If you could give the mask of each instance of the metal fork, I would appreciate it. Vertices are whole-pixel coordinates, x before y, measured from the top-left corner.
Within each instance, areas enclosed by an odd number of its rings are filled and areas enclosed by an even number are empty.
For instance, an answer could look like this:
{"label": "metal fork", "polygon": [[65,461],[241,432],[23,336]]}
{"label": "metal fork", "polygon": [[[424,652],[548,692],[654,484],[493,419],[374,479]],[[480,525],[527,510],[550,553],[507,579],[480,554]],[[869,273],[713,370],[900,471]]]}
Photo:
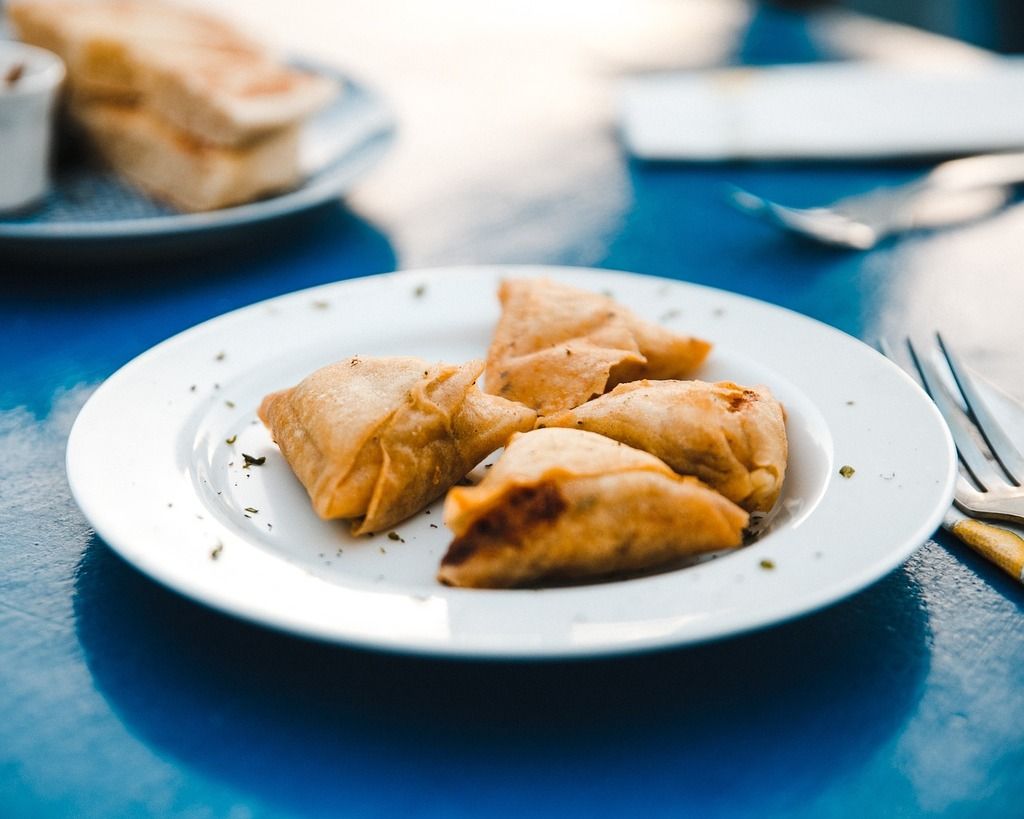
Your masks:
{"label": "metal fork", "polygon": [[[948,376],[944,376],[933,355],[922,355],[907,338],[905,346],[909,365],[885,338],[879,341],[880,350],[920,382],[936,405],[951,431],[961,463],[954,499],[955,506],[971,518],[985,518],[1024,524],[1024,456],[996,419],[966,367],[940,335],[936,334],[935,352],[939,353],[948,369]],[[965,520],[956,515],[947,517],[943,525],[970,546],[1024,583],[1024,540],[1013,532],[975,520]]]}
{"label": "metal fork", "polygon": [[1013,185],[1024,182],[1024,152],[972,156],[941,163],[923,176],[904,185],[885,187],[842,199],[826,207],[800,208],[786,206],[736,187],[729,191],[730,200],[738,209],[791,232],[822,243],[866,251],[888,235],[914,229],[939,227],[976,219],[1002,208],[1011,198]]}

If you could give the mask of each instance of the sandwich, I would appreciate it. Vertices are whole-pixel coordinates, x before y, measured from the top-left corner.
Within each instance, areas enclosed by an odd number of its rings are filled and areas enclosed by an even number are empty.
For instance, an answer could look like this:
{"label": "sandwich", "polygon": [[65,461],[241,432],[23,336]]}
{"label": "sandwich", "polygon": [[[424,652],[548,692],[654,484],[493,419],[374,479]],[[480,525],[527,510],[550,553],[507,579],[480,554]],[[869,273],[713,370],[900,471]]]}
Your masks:
{"label": "sandwich", "polygon": [[202,142],[171,126],[144,108],[107,101],[92,101],[86,104],[72,103],[70,110],[96,155],[142,192],[179,210],[191,212],[207,211],[244,203],[293,187],[298,181],[297,165],[298,127],[280,129],[246,146],[229,147]]}
{"label": "sandwich", "polygon": [[56,52],[67,63],[71,118],[82,127],[99,155],[149,194],[186,210],[203,210],[227,206],[294,186],[299,181],[297,132],[306,119],[329,102],[339,89],[333,80],[293,68],[224,21],[202,11],[162,0],[14,0],[9,6],[10,19],[21,39]]}

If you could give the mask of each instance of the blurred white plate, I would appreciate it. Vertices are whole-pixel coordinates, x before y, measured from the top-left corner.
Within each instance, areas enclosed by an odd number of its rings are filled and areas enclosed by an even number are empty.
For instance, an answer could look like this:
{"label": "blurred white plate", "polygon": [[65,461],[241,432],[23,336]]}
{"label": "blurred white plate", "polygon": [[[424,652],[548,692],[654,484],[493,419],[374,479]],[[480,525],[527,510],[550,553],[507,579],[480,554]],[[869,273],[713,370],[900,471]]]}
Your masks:
{"label": "blurred white plate", "polygon": [[338,96],[303,127],[300,146],[300,164],[304,172],[304,182],[294,190],[246,204],[200,213],[182,213],[145,196],[109,170],[80,156],[63,159],[56,170],[53,187],[41,206],[23,214],[0,214],[0,245],[31,241],[34,246],[54,247],[53,242],[179,237],[187,240],[199,233],[211,233],[250,226],[303,211],[343,195],[384,156],[392,141],[394,125],[391,112],[377,93],[326,66],[302,65],[337,80],[342,89]]}
{"label": "blurred white plate", "polygon": [[[695,643],[783,621],[841,599],[878,579],[907,558],[937,527],[951,500],[955,458],[949,434],[930,401],[900,370],[864,344],[811,319],[737,295],[658,278],[582,269],[533,267],[473,267],[390,274],[328,285],[263,302],[204,323],[157,346],[116,372],[88,401],[74,425],[68,446],[67,469],[73,494],[97,533],[130,563],[173,589],[223,611],[290,632],[336,642],[421,654],[513,658],[597,655]],[[295,383],[318,366],[355,354],[417,356],[454,362],[484,356],[499,311],[495,288],[502,277],[542,275],[613,295],[648,319],[711,339],[716,346],[700,377],[768,384],[787,407],[791,462],[779,509],[768,532],[746,549],[692,567],[620,582],[541,590],[467,590],[442,587],[433,578],[449,541],[438,503],[386,534],[354,540],[343,522],[322,522],[254,413],[263,394]],[[245,468],[242,454],[266,458],[264,465]],[[856,470],[850,479],[838,474],[846,463]]]}

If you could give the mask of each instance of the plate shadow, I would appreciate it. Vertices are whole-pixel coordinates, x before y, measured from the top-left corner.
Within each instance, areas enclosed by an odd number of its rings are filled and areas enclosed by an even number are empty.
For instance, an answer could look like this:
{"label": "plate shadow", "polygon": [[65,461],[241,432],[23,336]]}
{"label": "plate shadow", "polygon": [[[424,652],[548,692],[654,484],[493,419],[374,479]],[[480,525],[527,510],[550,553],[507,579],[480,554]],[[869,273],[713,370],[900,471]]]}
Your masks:
{"label": "plate shadow", "polygon": [[907,720],[921,693],[928,666],[928,617],[910,574],[901,568],[867,590],[815,615],[750,635],[686,649],[612,659],[558,662],[477,662],[429,660],[350,649],[294,638],[215,613],[149,581],[94,538],[84,553],[76,575],[74,604],[77,635],[96,686],[133,734],[160,753],[288,811],[314,811],[346,804],[384,816],[418,806],[459,804],[470,810],[495,809],[561,815],[568,809],[636,810],[639,785],[654,804],[700,805],[703,816],[807,804],[821,790],[862,764]]}

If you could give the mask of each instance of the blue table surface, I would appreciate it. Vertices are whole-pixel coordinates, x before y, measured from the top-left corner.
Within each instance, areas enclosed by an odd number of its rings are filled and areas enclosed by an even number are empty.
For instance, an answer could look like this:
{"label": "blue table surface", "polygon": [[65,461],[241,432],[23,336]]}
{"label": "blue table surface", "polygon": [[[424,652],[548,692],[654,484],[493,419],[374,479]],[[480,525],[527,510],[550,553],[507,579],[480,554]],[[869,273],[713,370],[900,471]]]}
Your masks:
{"label": "blue table surface", "polygon": [[[848,253],[794,242],[730,210],[721,195],[727,181],[800,205],[907,179],[922,169],[905,163],[665,165],[630,162],[607,127],[589,138],[607,150],[625,197],[602,196],[607,172],[568,157],[558,185],[520,190],[509,166],[504,211],[461,236],[450,214],[481,199],[452,183],[432,234],[427,213],[389,208],[368,194],[236,238],[234,244],[142,254],[112,242],[100,263],[87,261],[96,248],[0,249],[0,454],[0,816],[423,816],[498,815],[845,817],[884,816],[1000,817],[1024,815],[1024,594],[1009,578],[940,531],[903,566],[851,598],[789,624],[699,647],[600,661],[533,663],[439,661],[386,655],[305,641],[222,616],[162,588],[121,561],[92,531],[70,497],[62,458],[74,413],[99,382],[154,343],[224,311],[302,287],[421,264],[516,262],[581,264],[642,272],[707,284],[781,304],[865,339],[942,328],[975,367],[1012,393],[1023,396],[1024,206],[958,229],[901,237],[866,253]],[[729,60],[756,63],[827,58],[806,17],[763,9],[749,17]],[[550,227],[560,213],[575,214],[563,241]]]}

